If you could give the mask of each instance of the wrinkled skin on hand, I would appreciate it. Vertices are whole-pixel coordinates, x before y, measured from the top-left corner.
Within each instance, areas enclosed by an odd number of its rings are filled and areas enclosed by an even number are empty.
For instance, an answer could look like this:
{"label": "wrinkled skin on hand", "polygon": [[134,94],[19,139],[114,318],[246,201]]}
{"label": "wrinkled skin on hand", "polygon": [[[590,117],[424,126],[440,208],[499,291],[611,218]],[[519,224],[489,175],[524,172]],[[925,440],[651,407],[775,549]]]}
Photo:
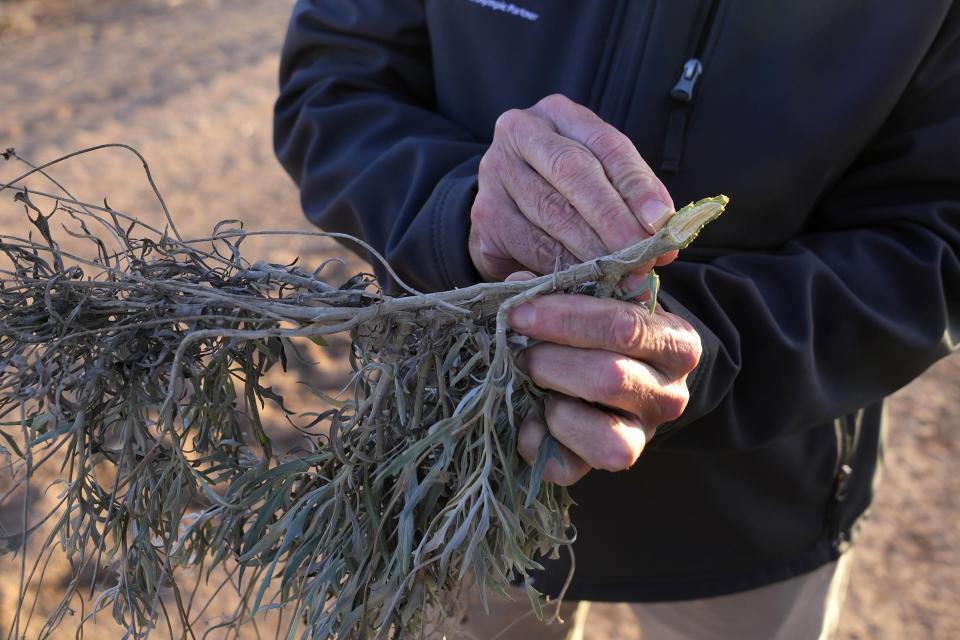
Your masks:
{"label": "wrinkled skin on hand", "polygon": [[[554,271],[558,260],[563,266],[605,255],[636,243],[658,231],[675,208],[669,194],[628,138],[588,109],[564,97],[553,94],[528,109],[506,111],[496,122],[493,141],[480,162],[478,192],[471,211],[471,228],[468,244],[470,257],[483,278],[498,281],[521,269],[542,275]],[[624,283],[628,289],[637,288],[652,263]],[[657,265],[667,264],[676,257],[675,251],[660,258]]]}
{"label": "wrinkled skin on hand", "polygon": [[[554,392],[545,403],[544,422],[532,415],[526,418],[519,429],[518,448],[523,458],[533,465],[542,439],[548,431],[559,441],[559,460],[551,459],[546,466],[543,478],[564,486],[574,483],[592,469],[612,471],[626,470],[635,463],[658,426],[680,417],[689,399],[686,378],[698,364],[701,354],[700,337],[686,320],[660,309],[651,314],[645,307],[626,301],[577,295],[556,294],[537,299],[513,309],[508,317],[513,330],[543,342],[524,351],[520,361],[537,385]],[[517,273],[511,279],[530,275]]]}
{"label": "wrinkled skin on hand", "polygon": [[[470,256],[481,276],[488,280],[523,279],[552,272],[555,268],[609,254],[649,237],[663,226],[675,208],[668,192],[627,137],[586,108],[556,94],[527,109],[506,111],[497,121],[491,146],[480,163],[478,193],[471,211]],[[548,461],[543,478],[562,485],[573,484],[593,468],[619,472],[634,464],[659,425],[680,417],[688,401],[686,379],[700,361],[701,345],[699,336],[686,320],[662,310],[652,313],[632,302],[571,295],[550,295],[514,308],[508,317],[513,330],[543,342],[525,351],[521,361],[539,387],[553,391],[546,402],[543,419],[529,415],[520,427],[518,451],[532,465],[547,431],[559,441],[559,458]],[[670,263],[678,254],[672,251],[627,276],[621,286],[624,291],[638,290],[653,267]]]}

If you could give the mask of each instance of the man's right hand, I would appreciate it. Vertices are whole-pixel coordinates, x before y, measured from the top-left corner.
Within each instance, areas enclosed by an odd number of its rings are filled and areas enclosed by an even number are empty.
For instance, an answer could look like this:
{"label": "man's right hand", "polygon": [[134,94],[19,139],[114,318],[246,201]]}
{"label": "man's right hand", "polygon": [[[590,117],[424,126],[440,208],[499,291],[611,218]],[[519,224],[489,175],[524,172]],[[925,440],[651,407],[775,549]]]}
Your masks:
{"label": "man's right hand", "polygon": [[[492,144],[480,162],[479,189],[471,213],[469,255],[483,279],[502,280],[515,271],[528,270],[541,275],[554,271],[558,258],[563,266],[601,256],[634,244],[658,231],[674,208],[667,190],[643,159],[629,139],[594,113],[563,96],[555,95],[545,98],[529,109],[507,111],[497,120]],[[649,264],[625,281],[625,288],[637,288],[644,274],[655,265]],[[674,260],[675,252],[656,260],[658,266]]]}

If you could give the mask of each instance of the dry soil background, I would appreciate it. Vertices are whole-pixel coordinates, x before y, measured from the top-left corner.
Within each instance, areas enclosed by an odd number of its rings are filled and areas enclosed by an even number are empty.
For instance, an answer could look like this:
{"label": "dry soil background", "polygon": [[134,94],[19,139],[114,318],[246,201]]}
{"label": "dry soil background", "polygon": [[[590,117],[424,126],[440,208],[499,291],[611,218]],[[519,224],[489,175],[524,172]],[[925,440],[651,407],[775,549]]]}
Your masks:
{"label": "dry soil background", "polygon": [[[270,110],[274,95],[277,54],[292,2],[285,0],[0,0],[0,148],[15,146],[25,157],[43,161],[80,147],[118,140],[137,146],[150,160],[158,181],[185,235],[200,234],[221,218],[238,218],[258,227],[304,227],[295,190],[273,158],[270,146]],[[877,499],[857,549],[848,604],[843,616],[841,637],[887,639],[960,638],[960,481],[956,466],[960,412],[960,357],[942,362],[892,400],[887,467]],[[158,215],[135,161],[112,151],[62,168],[55,174],[94,202],[108,195],[111,206],[149,217]],[[619,607],[603,605],[587,637],[593,640],[638,638]],[[331,252],[344,253],[329,242],[299,240],[260,249],[275,258],[300,254],[313,265]],[[5,635],[14,611],[16,566],[0,564],[0,629]],[[19,211],[5,193],[0,198],[0,233],[22,229]],[[87,629],[87,638],[119,638],[116,628],[106,622]],[[14,167],[0,165],[0,180],[13,174]]]}

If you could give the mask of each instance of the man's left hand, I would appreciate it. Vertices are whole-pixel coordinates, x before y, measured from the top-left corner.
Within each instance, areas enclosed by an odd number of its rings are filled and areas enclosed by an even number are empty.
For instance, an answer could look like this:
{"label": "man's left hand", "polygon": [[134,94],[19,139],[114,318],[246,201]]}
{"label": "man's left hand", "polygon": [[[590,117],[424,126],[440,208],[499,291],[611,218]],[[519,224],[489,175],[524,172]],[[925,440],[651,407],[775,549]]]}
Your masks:
{"label": "man's left hand", "polygon": [[543,478],[562,485],[573,484],[593,468],[619,472],[632,466],[659,425],[680,417],[688,401],[687,377],[699,363],[701,348],[700,336],[686,320],[660,309],[652,314],[636,303],[578,295],[555,294],[539,298],[512,309],[508,317],[514,331],[544,342],[524,351],[521,363],[538,386],[555,391],[545,403],[545,424],[531,415],[524,420],[518,436],[518,451],[532,465],[547,430],[559,441],[562,464],[555,459],[548,461]]}

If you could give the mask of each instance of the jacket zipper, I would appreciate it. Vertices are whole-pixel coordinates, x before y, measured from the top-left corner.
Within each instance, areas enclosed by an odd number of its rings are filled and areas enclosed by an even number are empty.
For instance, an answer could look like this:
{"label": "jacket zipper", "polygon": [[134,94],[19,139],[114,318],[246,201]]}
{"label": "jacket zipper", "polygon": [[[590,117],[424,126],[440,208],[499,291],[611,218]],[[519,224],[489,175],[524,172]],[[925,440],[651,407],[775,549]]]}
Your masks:
{"label": "jacket zipper", "polygon": [[719,0],[708,0],[706,15],[700,27],[694,46],[682,68],[680,76],[670,93],[673,102],[668,121],[660,158],[660,170],[672,173],[679,171],[682,154],[685,144],[687,119],[694,100],[697,82],[706,70],[702,59],[716,20]]}
{"label": "jacket zipper", "polygon": [[845,551],[850,542],[849,533],[841,530],[841,518],[840,505],[847,499],[849,482],[853,472],[852,463],[855,452],[862,419],[862,411],[852,416],[847,416],[833,421],[838,443],[838,455],[832,497],[828,511],[830,531],[830,538],[834,547],[841,552]]}

